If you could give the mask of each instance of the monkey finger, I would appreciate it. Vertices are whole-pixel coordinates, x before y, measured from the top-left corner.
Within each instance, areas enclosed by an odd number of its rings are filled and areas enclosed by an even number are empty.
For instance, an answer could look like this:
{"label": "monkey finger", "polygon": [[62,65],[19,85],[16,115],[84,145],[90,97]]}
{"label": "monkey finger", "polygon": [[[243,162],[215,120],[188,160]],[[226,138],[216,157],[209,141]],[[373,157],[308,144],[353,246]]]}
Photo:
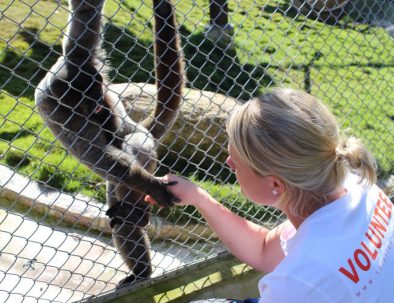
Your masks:
{"label": "monkey finger", "polygon": [[179,181],[170,181],[172,182],[164,183],[162,184],[165,186],[173,186],[179,183],[177,182]]}
{"label": "monkey finger", "polygon": [[106,214],[109,218],[113,218],[115,216],[114,209],[115,208],[110,207],[112,208],[110,208],[105,212],[105,216]]}
{"label": "monkey finger", "polygon": [[183,201],[175,196],[172,198],[172,202],[177,203],[181,203],[179,202]]}
{"label": "monkey finger", "polygon": [[121,225],[123,222],[124,221],[119,218],[115,218],[111,219],[109,223],[112,230],[115,226],[116,225]]}
{"label": "monkey finger", "polygon": [[120,216],[123,212],[123,208],[121,204],[122,203],[118,203],[107,209],[108,210],[104,213],[110,218],[113,218],[117,216]]}

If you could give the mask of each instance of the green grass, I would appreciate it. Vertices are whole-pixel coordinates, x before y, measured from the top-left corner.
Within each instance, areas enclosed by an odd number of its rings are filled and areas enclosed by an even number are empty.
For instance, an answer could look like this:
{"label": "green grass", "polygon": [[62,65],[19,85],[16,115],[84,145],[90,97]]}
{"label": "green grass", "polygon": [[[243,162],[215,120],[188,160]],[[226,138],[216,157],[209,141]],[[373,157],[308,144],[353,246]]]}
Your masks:
{"label": "green grass", "polygon": [[[282,85],[303,89],[305,85],[305,69],[310,68],[310,91],[325,101],[332,109],[343,126],[362,138],[378,160],[382,174],[394,173],[394,91],[393,87],[394,63],[394,42],[383,29],[363,24],[355,24],[348,18],[338,25],[328,25],[301,17],[288,10],[288,3],[284,1],[241,1],[229,3],[229,18],[234,27],[234,49],[225,51],[204,39],[204,27],[209,21],[208,1],[177,1],[176,9],[186,61],[188,83],[189,87],[217,92],[242,99],[247,99],[262,94],[269,86]],[[0,0],[1,19],[0,20],[0,146],[1,162],[13,167],[27,175],[68,192],[80,192],[104,200],[104,187],[99,184],[102,180],[66,153],[42,122],[34,106],[34,89],[61,52],[61,35],[67,24],[67,2],[63,0],[60,7],[53,1],[12,1]],[[134,81],[154,83],[154,75],[152,50],[153,24],[151,4],[126,0],[122,2],[108,0],[105,9],[105,47],[113,69],[110,74],[112,82]],[[233,202],[238,207],[248,208],[253,207],[240,199],[237,191],[232,185],[224,186],[223,192],[210,183],[204,184],[219,200]],[[321,57],[313,59],[317,51]]]}

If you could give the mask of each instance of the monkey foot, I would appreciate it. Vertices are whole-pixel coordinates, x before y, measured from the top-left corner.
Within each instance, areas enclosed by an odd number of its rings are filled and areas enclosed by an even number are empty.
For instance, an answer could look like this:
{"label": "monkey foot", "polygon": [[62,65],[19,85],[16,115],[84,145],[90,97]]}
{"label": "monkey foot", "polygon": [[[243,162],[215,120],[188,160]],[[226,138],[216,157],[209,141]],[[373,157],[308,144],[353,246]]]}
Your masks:
{"label": "monkey foot", "polygon": [[120,289],[126,287],[128,287],[136,283],[141,282],[148,279],[147,277],[138,277],[133,274],[130,275],[120,281],[116,287],[116,289]]}
{"label": "monkey foot", "polygon": [[139,227],[144,228],[149,222],[149,215],[143,211],[139,211],[134,207],[125,204],[120,202],[111,207],[106,211],[106,215],[110,218],[110,226],[112,229],[117,225],[128,225],[133,227]]}

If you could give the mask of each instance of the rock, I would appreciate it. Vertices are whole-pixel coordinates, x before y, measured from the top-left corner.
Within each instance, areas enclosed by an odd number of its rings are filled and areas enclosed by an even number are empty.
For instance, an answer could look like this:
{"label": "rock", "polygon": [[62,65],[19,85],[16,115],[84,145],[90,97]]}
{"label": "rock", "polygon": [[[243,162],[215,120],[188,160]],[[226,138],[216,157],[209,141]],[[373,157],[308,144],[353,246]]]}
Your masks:
{"label": "rock", "polygon": [[[196,90],[185,88],[183,98],[179,115],[171,129],[159,148],[159,157],[164,164],[173,168],[183,169],[192,163],[200,169],[207,169],[213,166],[222,166],[227,156],[227,136],[225,128],[226,122],[230,114],[240,103],[235,99],[211,92]],[[138,83],[123,83],[110,85],[109,90],[120,97],[127,111],[134,121],[140,121],[153,111],[155,104],[156,91],[156,86],[152,84]]]}
{"label": "rock", "polygon": [[223,26],[221,26],[217,24],[209,24],[205,26],[205,33],[206,37],[212,41],[215,45],[224,49],[233,49],[235,45],[234,42],[234,26],[231,24],[227,24]]}

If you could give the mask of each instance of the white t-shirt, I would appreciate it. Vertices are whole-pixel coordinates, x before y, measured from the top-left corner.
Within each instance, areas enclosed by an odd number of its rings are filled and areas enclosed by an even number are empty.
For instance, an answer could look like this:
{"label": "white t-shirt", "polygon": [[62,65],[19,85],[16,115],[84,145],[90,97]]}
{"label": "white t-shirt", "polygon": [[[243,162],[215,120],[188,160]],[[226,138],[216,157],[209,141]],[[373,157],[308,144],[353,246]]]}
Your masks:
{"label": "white t-shirt", "polygon": [[377,186],[365,188],[358,184],[355,176],[351,175],[346,181],[345,187],[348,191],[346,195],[316,211],[302,223],[297,231],[291,226],[282,232],[282,248],[286,256],[274,271],[263,277],[259,283],[260,303],[368,303],[389,303],[394,302],[394,225],[393,204]]}

